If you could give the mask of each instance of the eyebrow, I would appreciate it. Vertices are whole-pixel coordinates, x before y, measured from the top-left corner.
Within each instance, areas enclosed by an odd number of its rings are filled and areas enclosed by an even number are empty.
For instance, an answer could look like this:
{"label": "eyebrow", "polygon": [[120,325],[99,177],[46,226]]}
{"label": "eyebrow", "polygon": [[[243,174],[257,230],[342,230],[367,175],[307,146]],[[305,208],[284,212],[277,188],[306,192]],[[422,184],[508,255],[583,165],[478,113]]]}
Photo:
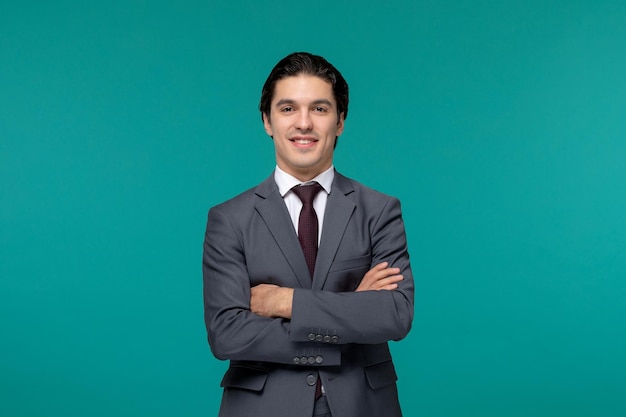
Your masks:
{"label": "eyebrow", "polygon": [[[296,102],[295,100],[291,99],[282,99],[275,103],[276,108],[286,104],[295,104]],[[319,100],[315,100],[310,104],[313,105],[318,105],[323,104],[332,107],[332,103],[327,99],[317,99]]]}

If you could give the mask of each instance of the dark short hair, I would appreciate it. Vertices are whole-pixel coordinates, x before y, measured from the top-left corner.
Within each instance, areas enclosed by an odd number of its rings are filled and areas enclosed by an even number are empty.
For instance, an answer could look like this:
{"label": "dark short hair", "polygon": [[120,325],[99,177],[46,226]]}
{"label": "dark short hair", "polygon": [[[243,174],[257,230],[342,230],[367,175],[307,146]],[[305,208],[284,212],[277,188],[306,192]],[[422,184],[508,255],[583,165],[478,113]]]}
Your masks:
{"label": "dark short hair", "polygon": [[347,83],[339,71],[323,57],[304,52],[296,52],[290,54],[278,62],[269,75],[262,89],[261,97],[259,107],[262,118],[264,114],[269,118],[271,107],[271,102],[273,98],[276,83],[283,78],[303,74],[316,76],[330,83],[332,87],[335,99],[337,103],[337,111],[338,117],[342,112],[347,119],[349,96],[349,89]]}

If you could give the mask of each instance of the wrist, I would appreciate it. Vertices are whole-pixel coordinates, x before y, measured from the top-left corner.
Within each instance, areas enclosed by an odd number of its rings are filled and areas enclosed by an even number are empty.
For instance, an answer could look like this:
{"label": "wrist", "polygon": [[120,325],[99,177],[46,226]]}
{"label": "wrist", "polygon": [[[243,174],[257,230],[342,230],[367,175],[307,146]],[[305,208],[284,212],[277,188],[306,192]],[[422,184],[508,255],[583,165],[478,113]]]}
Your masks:
{"label": "wrist", "polygon": [[287,319],[291,319],[292,313],[292,308],[294,288],[282,287],[279,289],[280,295],[279,300],[281,301],[277,304],[278,310],[277,312],[279,317],[285,318]]}

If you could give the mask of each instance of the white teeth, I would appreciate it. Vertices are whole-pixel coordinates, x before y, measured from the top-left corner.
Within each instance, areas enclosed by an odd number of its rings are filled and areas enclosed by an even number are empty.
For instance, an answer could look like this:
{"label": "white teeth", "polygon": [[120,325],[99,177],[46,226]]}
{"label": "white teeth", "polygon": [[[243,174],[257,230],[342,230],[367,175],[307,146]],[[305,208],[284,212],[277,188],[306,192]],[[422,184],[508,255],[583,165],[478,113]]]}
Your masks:
{"label": "white teeth", "polygon": [[302,139],[296,139],[295,142],[299,144],[308,144],[312,142],[313,141]]}

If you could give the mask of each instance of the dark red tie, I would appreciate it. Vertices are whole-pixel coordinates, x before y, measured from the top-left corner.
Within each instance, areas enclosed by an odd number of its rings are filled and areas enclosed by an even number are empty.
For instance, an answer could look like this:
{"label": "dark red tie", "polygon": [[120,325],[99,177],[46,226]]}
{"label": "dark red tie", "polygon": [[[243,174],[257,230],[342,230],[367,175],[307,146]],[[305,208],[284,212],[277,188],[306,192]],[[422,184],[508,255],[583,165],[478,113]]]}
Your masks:
{"label": "dark red tie", "polygon": [[[302,185],[292,188],[295,194],[299,197],[303,204],[299,217],[298,228],[298,238],[302,248],[309,271],[312,279],[313,278],[316,259],[318,248],[318,230],[319,228],[317,216],[313,206],[313,201],[318,192],[322,189],[321,185],[316,182],[309,185]],[[316,383],[315,400],[319,399],[322,395],[321,386],[321,380],[319,374]]]}
{"label": "dark red tie", "polygon": [[299,197],[303,204],[299,217],[298,230],[298,238],[302,248],[311,277],[313,277],[318,247],[318,221],[317,216],[313,207],[313,201],[318,192],[322,189],[321,185],[316,182],[309,185],[297,186],[292,189],[297,196]]}

